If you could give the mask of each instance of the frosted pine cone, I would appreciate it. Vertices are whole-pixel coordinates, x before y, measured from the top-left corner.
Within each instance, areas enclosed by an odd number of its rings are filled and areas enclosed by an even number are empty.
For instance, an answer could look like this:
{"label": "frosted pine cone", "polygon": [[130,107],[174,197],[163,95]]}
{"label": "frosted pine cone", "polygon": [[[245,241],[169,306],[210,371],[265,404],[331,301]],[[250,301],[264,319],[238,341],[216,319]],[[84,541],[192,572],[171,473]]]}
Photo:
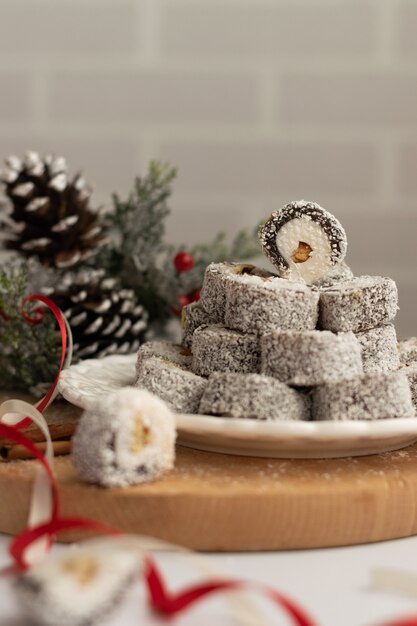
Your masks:
{"label": "frosted pine cone", "polygon": [[76,272],[67,272],[56,286],[44,291],[60,308],[66,316],[71,327],[74,341],[74,360],[97,357],[103,357],[110,354],[127,354],[136,352],[145,337],[148,323],[148,314],[142,305],[137,302],[134,291],[121,288],[116,278],[106,277],[103,270],[83,269]]}
{"label": "frosted pine cone", "polygon": [[101,244],[105,242],[104,228],[97,211],[89,207],[91,189],[79,173],[71,180],[68,175],[66,161],[61,157],[48,156],[41,158],[37,152],[27,152],[23,160],[15,156],[9,157],[0,175],[7,201],[0,206],[0,222],[2,217],[5,224],[6,246],[27,257],[37,257],[43,265],[60,269],[72,268],[78,263],[93,255]]}

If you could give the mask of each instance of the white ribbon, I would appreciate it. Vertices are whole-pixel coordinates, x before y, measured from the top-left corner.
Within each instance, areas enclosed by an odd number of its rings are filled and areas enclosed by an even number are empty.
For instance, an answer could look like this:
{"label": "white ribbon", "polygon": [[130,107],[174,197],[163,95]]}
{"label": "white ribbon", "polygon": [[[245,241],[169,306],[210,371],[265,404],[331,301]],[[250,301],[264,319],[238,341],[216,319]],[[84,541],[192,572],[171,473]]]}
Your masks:
{"label": "white ribbon", "polygon": [[[38,409],[44,398],[34,406],[24,401],[16,399],[7,400],[0,405],[0,422],[13,426],[26,417],[30,417],[42,432],[45,438],[46,444],[45,456],[53,472],[54,451],[47,421]],[[27,526],[32,528],[49,521],[53,510],[53,500],[50,482],[44,467],[40,465],[37,469],[32,490]],[[25,555],[25,559],[28,564],[32,564],[42,558],[49,549],[49,539],[42,538],[32,544]],[[70,366],[73,352],[73,339],[71,329],[67,320],[62,313],[67,331],[67,350],[63,370]],[[51,405],[59,393],[57,385],[45,408]]]}
{"label": "white ribbon", "polygon": [[[13,425],[17,423],[26,416],[30,417],[42,432],[45,438],[46,444],[45,457],[53,470],[53,465],[54,453],[50,434],[47,422],[41,413],[35,407],[28,403],[21,400],[12,399],[4,402],[0,405],[0,421],[8,425]],[[44,466],[38,466],[32,490],[28,519],[28,527],[34,527],[50,520],[53,507],[52,493],[49,479]],[[45,538],[41,538],[30,546],[25,557],[27,562],[31,564],[39,560],[47,552],[49,545],[49,540]]]}
{"label": "white ribbon", "polygon": [[[208,559],[194,554],[190,551],[177,545],[153,538],[139,535],[125,535],[115,538],[96,538],[79,544],[96,546],[99,551],[114,549],[116,543],[123,550],[136,550],[142,555],[147,552],[157,550],[167,550],[179,552],[198,569],[205,574],[219,578],[225,578],[224,572],[214,568]],[[54,453],[52,442],[47,421],[37,408],[42,403],[43,399],[37,402],[35,406],[21,400],[11,399],[0,404],[0,422],[10,425],[15,425],[25,417],[30,417],[42,432],[45,438],[46,444],[45,456],[53,472]],[[53,508],[53,497],[49,478],[44,467],[40,466],[37,470],[32,490],[30,508],[28,518],[28,527],[33,528],[50,520]],[[243,626],[262,626],[266,623],[259,611],[245,594],[240,591],[226,591],[225,596],[229,600],[233,612],[235,616]],[[37,563],[48,553],[50,545],[48,538],[40,538],[29,547],[25,554],[25,561],[30,565]],[[68,368],[71,363],[73,351],[73,339],[70,327],[67,320],[63,314],[67,330],[67,353],[63,369]],[[45,408],[51,405],[59,393],[56,387]]]}

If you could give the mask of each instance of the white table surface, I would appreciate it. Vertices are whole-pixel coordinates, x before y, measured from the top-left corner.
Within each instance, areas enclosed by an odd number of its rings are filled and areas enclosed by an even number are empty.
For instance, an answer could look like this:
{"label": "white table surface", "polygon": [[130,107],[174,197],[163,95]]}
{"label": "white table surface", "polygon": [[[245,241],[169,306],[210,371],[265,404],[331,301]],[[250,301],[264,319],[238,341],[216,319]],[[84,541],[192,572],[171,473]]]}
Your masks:
{"label": "white table surface", "polygon": [[[212,565],[222,569],[225,575],[266,583],[291,596],[302,604],[316,620],[318,626],[378,626],[390,618],[417,613],[417,594],[415,599],[375,590],[370,585],[370,571],[376,567],[395,568],[417,573],[417,537],[369,545],[321,550],[242,554],[212,554],[206,556]],[[239,623],[231,614],[230,606],[224,596],[205,601],[173,620],[164,620],[153,615],[146,607],[144,590],[139,583],[130,590],[121,606],[110,616],[100,622],[100,626],[154,626],[166,623],[176,626],[232,626]],[[201,579],[201,574],[186,564],[178,554],[165,553],[156,556],[170,589],[177,590],[183,585]],[[2,577],[0,581],[0,626],[27,626],[27,621],[21,616],[10,579]],[[265,618],[259,626],[269,625],[290,626],[290,622],[266,602],[259,603],[251,596],[256,605],[262,609]],[[0,568],[10,562],[7,553],[9,538],[0,535]],[[68,546],[56,548],[67,550]]]}

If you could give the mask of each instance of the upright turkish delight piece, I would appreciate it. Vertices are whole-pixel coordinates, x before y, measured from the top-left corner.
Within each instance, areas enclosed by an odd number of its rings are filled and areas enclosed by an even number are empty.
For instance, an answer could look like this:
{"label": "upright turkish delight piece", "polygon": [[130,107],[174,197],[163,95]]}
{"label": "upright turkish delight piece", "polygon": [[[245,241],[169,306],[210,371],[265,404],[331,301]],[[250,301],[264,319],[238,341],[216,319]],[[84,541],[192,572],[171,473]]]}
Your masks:
{"label": "upright turkish delight piece", "polygon": [[348,331],[359,332],[371,329],[379,325],[394,320],[398,307],[398,292],[396,284],[391,278],[366,276],[361,276],[321,290],[320,297],[320,327],[336,332],[341,331]]}
{"label": "upright turkish delight piece", "polygon": [[181,413],[197,413],[201,397],[207,382],[205,379],[193,373],[184,367],[165,359],[155,356],[147,359],[143,362],[139,370],[136,386],[146,389],[160,397],[163,400],[176,412]]}
{"label": "upright turkish delight piece", "polygon": [[366,374],[361,376],[344,380],[337,383],[326,384],[316,388],[313,392],[313,420],[369,420],[389,418],[403,418],[414,417],[415,413],[408,381],[404,371]]}
{"label": "upright turkish delight piece", "polygon": [[193,341],[192,371],[202,376],[208,376],[215,371],[248,373],[259,372],[260,364],[259,343],[258,335],[244,334],[238,331],[228,329],[221,325],[201,326],[195,331]]}
{"label": "upright turkish delight piece", "polygon": [[257,374],[222,373],[218,372],[211,375],[201,401],[199,413],[209,415],[216,415],[235,418],[249,418],[263,420],[308,420],[310,416],[310,399],[308,395],[301,393],[282,383],[272,378]]}
{"label": "upright turkish delight piece", "polygon": [[399,342],[397,346],[399,355],[399,359],[402,364],[407,366],[417,362],[417,337],[412,337],[405,340]]}
{"label": "upright turkish delight piece", "polygon": [[282,277],[296,279],[311,284],[319,280],[331,271],[333,267],[340,263],[345,258],[347,247],[347,240],[345,231],[339,221],[332,215],[315,202],[309,202],[302,200],[289,203],[280,210],[273,213],[260,230],[260,239],[263,251]]}
{"label": "upright turkish delight piece", "polygon": [[279,330],[264,334],[261,338],[261,369],[262,373],[276,378],[282,382],[297,386],[314,386],[329,382],[335,382],[363,373],[360,345],[353,333],[345,333],[335,334],[328,331],[308,331],[300,332]]}
{"label": "upright turkish delight piece", "polygon": [[225,323],[226,326],[246,333],[261,334],[277,328],[298,330],[315,328],[318,318],[318,308],[319,292],[302,283],[290,281],[276,277],[262,277],[254,275],[238,275],[228,281],[227,288]]}
{"label": "upright turkish delight piece", "polygon": [[397,340],[395,328],[393,324],[383,324],[369,330],[357,333],[356,336],[361,346],[363,366],[364,372],[385,372],[399,369],[400,363],[397,347]]}
{"label": "upright turkish delight piece", "polygon": [[72,458],[75,468],[84,480],[107,487],[118,487],[146,482],[154,479],[174,466],[176,430],[174,416],[165,403],[148,392],[129,387],[120,389],[102,397],[88,408],[81,418],[72,441]]}

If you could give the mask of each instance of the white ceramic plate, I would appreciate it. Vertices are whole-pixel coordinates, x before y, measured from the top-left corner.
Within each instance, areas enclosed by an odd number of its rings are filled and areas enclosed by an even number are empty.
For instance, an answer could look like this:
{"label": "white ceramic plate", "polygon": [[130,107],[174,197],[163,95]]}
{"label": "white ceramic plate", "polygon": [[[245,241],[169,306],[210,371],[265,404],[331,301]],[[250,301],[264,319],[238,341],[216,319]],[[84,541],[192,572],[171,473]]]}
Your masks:
{"label": "white ceramic plate", "polygon": [[[289,422],[283,421],[265,422],[248,419],[235,419],[195,415],[182,415],[177,416],[178,444],[206,451],[250,456],[284,458],[326,458],[364,455],[384,452],[402,448],[417,441],[417,418],[403,419],[390,419],[373,421],[319,422]],[[98,360],[87,360],[71,367],[62,373],[59,385],[60,392],[68,401],[82,408],[87,408],[90,403],[109,391],[133,384],[135,373],[136,354],[127,356],[111,356]]]}

